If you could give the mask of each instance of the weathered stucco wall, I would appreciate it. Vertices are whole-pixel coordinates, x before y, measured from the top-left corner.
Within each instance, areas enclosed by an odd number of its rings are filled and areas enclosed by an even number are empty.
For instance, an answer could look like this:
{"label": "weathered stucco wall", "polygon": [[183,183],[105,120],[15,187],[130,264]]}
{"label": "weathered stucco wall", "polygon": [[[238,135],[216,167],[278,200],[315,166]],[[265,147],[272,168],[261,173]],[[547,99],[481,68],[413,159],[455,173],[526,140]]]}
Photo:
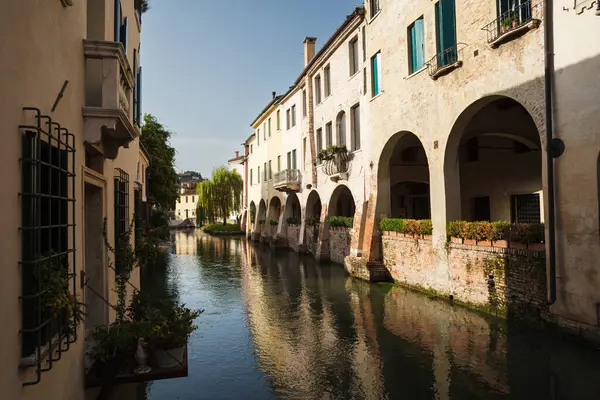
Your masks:
{"label": "weathered stucco wall", "polygon": [[544,252],[532,252],[523,250],[456,244],[448,243],[446,248],[449,262],[449,276],[445,281],[441,281],[430,275],[429,271],[433,270],[433,248],[430,240],[389,236],[383,236],[383,244],[384,262],[394,280],[408,286],[435,292],[444,297],[452,296],[456,300],[502,317],[536,319],[547,312],[546,297],[545,257]]}
{"label": "weathered stucco wall", "polygon": [[315,228],[314,224],[313,226],[306,225],[305,230],[305,242],[307,246],[309,253],[310,253],[314,255],[316,251],[317,245],[317,240],[315,237]]}
{"label": "weathered stucco wall", "polygon": [[350,254],[350,236],[348,228],[335,227],[337,228],[329,228],[329,242],[330,260],[335,263],[344,264],[344,258]]}
{"label": "weathered stucco wall", "polygon": [[299,225],[288,225],[287,228],[287,241],[288,245],[292,250],[297,251],[299,251],[298,250],[300,227]]}

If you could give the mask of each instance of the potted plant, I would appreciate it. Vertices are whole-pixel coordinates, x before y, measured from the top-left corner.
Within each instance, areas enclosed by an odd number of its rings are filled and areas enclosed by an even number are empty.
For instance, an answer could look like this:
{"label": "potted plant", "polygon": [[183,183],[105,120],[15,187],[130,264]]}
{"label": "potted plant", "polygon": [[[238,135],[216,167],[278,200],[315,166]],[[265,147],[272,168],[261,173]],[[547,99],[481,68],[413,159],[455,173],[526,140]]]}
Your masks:
{"label": "potted plant", "polygon": [[106,326],[100,326],[93,332],[92,337],[95,344],[89,354],[94,362],[94,368],[98,376],[102,378],[108,378],[116,376],[120,371],[132,369],[135,364],[134,355],[138,338],[147,336],[149,333],[148,325],[142,322],[127,322],[125,323],[116,323]]}

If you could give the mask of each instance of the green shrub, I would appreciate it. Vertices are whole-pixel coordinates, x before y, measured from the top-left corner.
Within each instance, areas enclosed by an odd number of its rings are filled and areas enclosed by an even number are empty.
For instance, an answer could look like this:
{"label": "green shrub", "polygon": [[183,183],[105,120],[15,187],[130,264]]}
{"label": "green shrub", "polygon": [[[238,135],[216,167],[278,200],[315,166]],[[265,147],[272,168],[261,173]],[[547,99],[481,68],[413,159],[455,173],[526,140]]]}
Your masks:
{"label": "green shrub", "polygon": [[454,237],[464,239],[466,235],[467,231],[467,224],[469,224],[465,221],[460,220],[458,221],[451,221],[447,223],[447,235],[450,237]]}
{"label": "green shrub", "polygon": [[294,217],[288,217],[287,220],[288,225],[299,225],[301,223],[300,218]]}
{"label": "green shrub", "polygon": [[278,225],[278,221],[276,220],[272,220],[274,219],[270,220],[270,225],[272,226],[276,226]]}
{"label": "green shrub", "polygon": [[540,243],[545,241],[545,229],[544,224],[539,223],[537,224],[528,224],[528,228],[526,232],[526,243]]}
{"label": "green shrub", "polygon": [[380,230],[383,231],[388,231],[404,233],[405,225],[405,219],[395,218],[385,218],[380,221]]}
{"label": "green shrub", "polygon": [[467,239],[479,241],[491,241],[493,237],[493,227],[491,223],[486,221],[467,222],[467,233],[465,238]]}
{"label": "green shrub", "polygon": [[310,216],[305,219],[306,225],[311,226],[315,225],[316,221],[314,217],[312,216]]}
{"label": "green shrub", "polygon": [[329,220],[329,226],[332,227],[341,227],[352,228],[353,224],[353,219],[352,217],[332,216],[330,216],[328,222]]}
{"label": "green shrub", "polygon": [[490,223],[486,221],[469,222],[461,221],[450,221],[447,225],[447,236],[480,241],[490,241],[507,240],[512,242],[533,243],[540,243],[545,241],[545,233],[544,224],[512,224],[507,221],[498,221]]}
{"label": "green shrub", "polygon": [[408,220],[405,220],[405,232],[403,233],[414,236],[416,235],[420,235],[420,224],[419,220],[410,219],[406,219]]}
{"label": "green shrub", "polygon": [[509,236],[511,227],[511,223],[507,221],[494,221],[496,222],[492,222],[493,232],[493,236],[492,240],[497,241],[502,240],[506,240]]}
{"label": "green shrub", "polygon": [[420,234],[423,235],[432,235],[433,231],[432,221],[429,219],[425,219],[423,220],[419,220],[419,224]]}
{"label": "green shrub", "polygon": [[224,225],[219,223],[217,224],[212,224],[203,226],[201,229],[208,233],[215,232],[242,232],[241,228],[239,224],[228,224]]}

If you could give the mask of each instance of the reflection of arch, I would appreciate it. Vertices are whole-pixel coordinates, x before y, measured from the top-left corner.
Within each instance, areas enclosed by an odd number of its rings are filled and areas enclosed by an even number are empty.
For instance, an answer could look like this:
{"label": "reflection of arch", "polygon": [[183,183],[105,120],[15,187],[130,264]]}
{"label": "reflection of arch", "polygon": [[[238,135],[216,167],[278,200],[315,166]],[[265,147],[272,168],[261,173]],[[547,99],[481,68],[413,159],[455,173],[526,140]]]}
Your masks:
{"label": "reflection of arch", "polygon": [[266,204],[263,198],[259,203],[259,205],[255,223],[255,232],[260,234],[261,233],[264,226],[264,225],[269,222],[264,220],[266,220]]}
{"label": "reflection of arch", "polygon": [[336,119],[336,144],[339,145],[345,145],[346,143],[346,116],[344,111],[340,111],[337,116]]}
{"label": "reflection of arch", "polygon": [[347,186],[339,184],[333,192],[330,199],[328,210],[328,216],[335,216],[354,217],[355,211],[355,201],[352,194],[350,190]]}
{"label": "reflection of arch", "polygon": [[378,186],[377,215],[383,214],[390,217],[401,218],[427,219],[431,217],[430,206],[429,181],[430,180],[427,154],[419,138],[413,133],[406,131],[402,131],[392,135],[383,148],[378,165]]}
{"label": "reflection of arch", "polygon": [[280,214],[281,210],[281,200],[276,196],[275,196],[270,200],[268,210],[267,221],[264,223],[266,224],[270,223],[271,220],[279,221]]}
{"label": "reflection of arch", "polygon": [[318,221],[320,218],[322,206],[321,200],[319,195],[316,190],[312,190],[309,194],[307,199],[306,212],[306,218],[311,217],[315,220]]}
{"label": "reflection of arch", "polygon": [[460,114],[450,132],[444,155],[444,168],[447,220],[510,220],[514,222],[538,222],[543,221],[542,203],[542,166],[541,143],[538,127],[533,117],[522,104],[508,97],[495,95],[479,99],[469,106]]}
{"label": "reflection of arch", "polygon": [[300,220],[301,216],[301,208],[299,200],[295,193],[290,193],[287,198],[284,210],[284,215],[286,222],[288,218]]}
{"label": "reflection of arch", "polygon": [[257,214],[256,216],[257,210],[254,201],[251,201],[249,208],[250,214],[249,213],[250,223],[253,224],[257,221],[256,220]]}

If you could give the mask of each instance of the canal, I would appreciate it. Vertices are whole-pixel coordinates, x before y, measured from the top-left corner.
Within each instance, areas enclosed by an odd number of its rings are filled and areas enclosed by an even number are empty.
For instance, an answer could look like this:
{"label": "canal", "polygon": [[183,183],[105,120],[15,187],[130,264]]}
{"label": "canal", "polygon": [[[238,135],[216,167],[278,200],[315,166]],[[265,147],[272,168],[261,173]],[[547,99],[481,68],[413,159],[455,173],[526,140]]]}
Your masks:
{"label": "canal", "polygon": [[253,246],[238,238],[214,238],[199,232],[173,234],[173,245],[165,263],[143,274],[144,289],[170,294],[191,307],[206,310],[198,319],[199,328],[189,342],[189,377],[105,390],[102,398],[111,400],[284,399],[600,399],[600,353],[572,340],[548,333],[532,332],[444,302],[394,286],[371,284],[350,278],[342,266],[316,263],[313,259],[290,252],[271,253],[268,249]]}

